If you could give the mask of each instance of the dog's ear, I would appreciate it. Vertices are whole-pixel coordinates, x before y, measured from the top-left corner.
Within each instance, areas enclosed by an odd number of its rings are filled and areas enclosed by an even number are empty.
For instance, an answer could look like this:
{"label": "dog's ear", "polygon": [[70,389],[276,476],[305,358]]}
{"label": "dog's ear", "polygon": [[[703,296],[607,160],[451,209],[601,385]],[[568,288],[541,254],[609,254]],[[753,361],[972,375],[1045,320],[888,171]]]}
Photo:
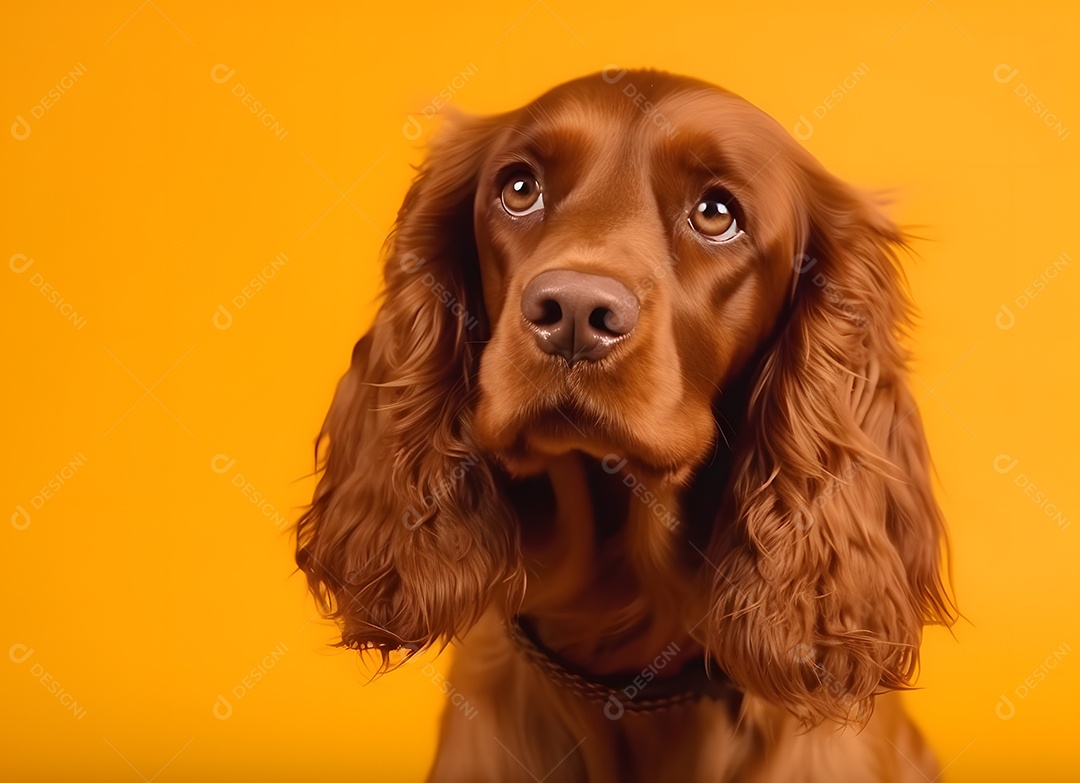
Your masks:
{"label": "dog's ear", "polygon": [[500,127],[498,119],[459,119],[435,143],[406,196],[386,249],[384,301],[369,332],[355,346],[351,366],[339,385],[318,440],[325,448],[324,470],[311,506],[298,521],[296,558],[323,613],[339,622],[343,646],[382,651],[384,666],[391,651],[403,648],[411,652],[448,641],[468,629],[491,600],[494,589],[519,574],[516,530],[496,488],[492,469],[470,444],[471,406],[479,351],[487,335],[473,230],[473,204],[480,164]]}
{"label": "dog's ear", "polygon": [[712,543],[711,561],[718,566],[713,584],[706,644],[719,664],[742,688],[784,705],[809,725],[826,718],[859,724],[868,718],[876,692],[909,687],[916,670],[923,623],[953,621],[953,607],[938,570],[944,543],[943,521],[931,489],[929,456],[917,407],[906,385],[905,354],[899,342],[909,322],[909,307],[895,253],[903,244],[902,233],[866,198],[808,161],[803,168],[805,213],[795,246],[795,281],[790,314],[759,368],[751,390],[746,419],[735,454],[729,501]]}

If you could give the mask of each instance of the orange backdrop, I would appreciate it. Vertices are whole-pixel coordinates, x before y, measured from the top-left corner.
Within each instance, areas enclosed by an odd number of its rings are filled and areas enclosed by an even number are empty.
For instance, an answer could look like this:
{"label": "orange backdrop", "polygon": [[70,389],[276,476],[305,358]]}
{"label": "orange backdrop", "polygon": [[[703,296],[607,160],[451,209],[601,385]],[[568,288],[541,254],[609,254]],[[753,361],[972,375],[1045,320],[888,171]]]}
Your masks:
{"label": "orange backdrop", "polygon": [[774,115],[837,175],[869,187],[893,188],[896,217],[924,237],[908,270],[920,312],[914,383],[934,451],[955,550],[955,583],[966,621],[926,638],[921,686],[907,698],[953,781],[1077,779],[1080,652],[1077,389],[1078,299],[1078,11],[1068,4],[907,0],[875,5],[640,2],[586,6],[564,0],[458,3],[220,3],[124,2],[6,4],[0,29],[2,206],[3,454],[2,596],[0,776],[12,780],[294,780],[346,773],[383,781],[419,780],[432,757],[437,717],[446,700],[423,661],[370,685],[353,655],[329,650],[333,629],[318,619],[292,564],[288,526],[310,496],[311,443],[354,342],[373,316],[378,250],[444,103],[472,113],[511,109],[560,81],[610,65],[663,67],[725,85]]}

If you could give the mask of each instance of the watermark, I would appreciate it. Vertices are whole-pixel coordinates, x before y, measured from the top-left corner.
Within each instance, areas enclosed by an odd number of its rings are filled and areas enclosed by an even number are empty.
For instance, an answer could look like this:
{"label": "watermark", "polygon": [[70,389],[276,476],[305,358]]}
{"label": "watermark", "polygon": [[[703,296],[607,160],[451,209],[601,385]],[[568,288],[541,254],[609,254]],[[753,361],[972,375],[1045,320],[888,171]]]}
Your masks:
{"label": "watermark", "polygon": [[[1070,644],[1063,642],[1059,648],[1053,652],[1017,687],[1011,693],[1018,701],[1022,701],[1043,682],[1052,670],[1057,667],[1058,662],[1072,652]],[[1003,693],[995,707],[995,715],[1002,720],[1009,720],[1016,716],[1017,709],[1016,705],[1009,695]]]}
{"label": "watermark", "polygon": [[[273,114],[260,102],[254,96],[242,83],[236,82],[231,88],[231,92],[240,102],[246,108],[254,115],[264,127],[268,128],[279,141],[284,139],[288,135],[288,130],[284,128]],[[210,77],[213,82],[224,85],[230,81],[237,71],[224,64],[216,64],[210,70]]]}
{"label": "watermark", "polygon": [[[238,294],[231,298],[230,302],[238,311],[246,306],[268,283],[289,260],[284,252],[279,252],[269,264],[265,265],[255,278],[242,288]],[[224,304],[220,304],[212,316],[212,322],[215,328],[223,331],[229,329],[233,324],[234,318],[232,313]]]}
{"label": "watermark", "polygon": [[[34,510],[40,510],[46,502],[59,492],[62,488],[78,471],[86,463],[86,456],[80,451],[76,456],[65,465],[30,499],[29,504]],[[31,515],[22,504],[16,504],[15,512],[11,517],[11,524],[17,530],[25,530],[30,526],[32,519]]]}
{"label": "watermark", "polygon": [[846,486],[850,484],[852,479],[860,472],[866,463],[860,457],[849,464],[839,476],[832,477],[824,489],[814,497],[810,504],[810,508],[805,508],[797,512],[795,516],[795,529],[804,530],[809,529],[816,521],[815,512],[819,511]]}
{"label": "watermark", "polygon": [[[237,471],[232,474],[230,481],[250,503],[256,507],[263,516],[269,520],[277,530],[284,530],[289,524],[289,518],[277,510],[273,503],[268,500],[265,495],[258,491],[241,472]],[[211,470],[221,476],[230,472],[237,461],[222,452],[213,456],[210,461]]]}
{"label": "watermark", "polygon": [[[1067,252],[1063,252],[1050,264],[1026,287],[1021,295],[1015,298],[1012,304],[1019,310],[1024,310],[1042,292],[1047,288],[1051,281],[1057,277],[1060,270],[1066,267],[1071,261],[1071,257]],[[1017,317],[1007,305],[1002,304],[994,319],[997,326],[1004,331],[1015,327]]]}
{"label": "watermark", "polygon": [[[69,70],[67,74],[46,93],[39,102],[32,107],[29,112],[35,121],[41,120],[47,111],[51,109],[67,91],[71,89],[86,72],[86,67],[80,62],[73,70]],[[32,127],[29,121],[21,114],[17,114],[15,121],[11,127],[11,135],[18,141],[26,140],[31,135]]]}
{"label": "watermark", "polygon": [[[419,113],[425,120],[431,120],[439,111],[450,103],[454,97],[479,70],[474,63],[470,63],[468,67],[450,80],[422,109]],[[419,139],[425,129],[415,114],[409,114],[407,119],[402,128],[402,134],[407,140],[412,141]]]}
{"label": "watermark", "polygon": [[428,662],[422,670],[423,675],[432,682],[449,701],[471,721],[478,713],[477,708],[469,702],[465,696],[452,685],[432,664]]}
{"label": "watermark", "polygon": [[439,502],[449,498],[451,492],[460,482],[472,467],[479,463],[479,455],[470,452],[466,458],[458,463],[450,473],[428,494],[422,499],[423,509],[419,509],[414,506],[410,506],[403,515],[401,521],[405,528],[411,531],[420,527],[425,521],[431,517]]}
{"label": "watermark", "polygon": [[[846,76],[813,108],[811,113],[819,121],[824,119],[830,111],[836,107],[861,81],[869,72],[869,67],[863,62]],[[805,114],[801,114],[792,129],[793,135],[802,142],[811,138],[815,131],[814,124]]]}
{"label": "watermark", "polygon": [[[425,272],[420,279],[422,284],[429,289],[435,298],[458,319],[463,322],[467,330],[473,329],[479,322],[478,317],[470,313],[463,302],[458,299],[453,292],[448,289],[429,272]],[[411,274],[419,272],[427,262],[426,259],[412,252],[407,252],[400,258],[399,263],[402,270]]]}
{"label": "watermark", "polygon": [[[229,691],[230,695],[238,702],[248,695],[255,687],[288,651],[287,645],[282,642],[262,658],[260,662]],[[214,717],[219,720],[226,720],[230,718],[234,711],[233,703],[222,692],[212,705],[211,710]]]}
{"label": "watermark", "polygon": [[631,682],[616,694],[611,694],[603,709],[604,714],[609,720],[616,721],[622,718],[627,708],[627,703],[632,703],[680,651],[679,645],[673,642],[656,656]]}
{"label": "watermark", "polygon": [[[865,329],[868,324],[868,320],[859,307],[851,300],[845,294],[841,289],[833,284],[822,272],[818,271],[806,278],[821,290],[824,298],[841,312],[842,316],[853,322],[858,329]],[[807,275],[813,267],[818,264],[818,260],[800,252],[793,258],[793,270],[800,275]]]}
{"label": "watermark", "polygon": [[[59,681],[38,662],[34,661],[30,667],[30,673],[67,711],[72,713],[73,717],[77,720],[83,719],[87,713],[87,709],[79,704],[73,695],[63,687]],[[33,657],[36,650],[23,643],[16,643],[9,648],[9,657],[12,662],[20,665],[25,663]]]}
{"label": "watermark", "polygon": [[[1028,498],[1049,518],[1053,521],[1060,530],[1065,530],[1070,526],[1071,521],[1028,476],[1020,470],[1013,478],[1013,483],[1021,489]],[[996,472],[1002,475],[1010,475],[1019,464],[1019,460],[1012,458],[1008,453],[1001,453],[994,458],[993,465]]]}
{"label": "watermark", "polygon": [[[30,283],[46,300],[50,304],[59,311],[62,316],[80,330],[84,328],[87,322],[86,317],[79,314],[72,304],[65,299],[61,293],[38,272],[34,272],[29,278]],[[22,275],[35,263],[35,259],[29,257],[21,253],[15,253],[9,259],[9,269],[16,274]]]}
{"label": "watermark", "polygon": [[678,262],[680,257],[672,251],[665,260],[653,266],[650,270],[649,275],[637,282],[633,290],[618,301],[623,308],[640,308],[641,300],[661,281],[666,277]]}
{"label": "watermark", "polygon": [[648,100],[646,93],[628,79],[623,80],[628,71],[616,65],[609,65],[602,70],[601,75],[604,81],[611,85],[621,84],[620,91],[625,96],[643,113],[648,121],[657,128],[664,132],[668,139],[672,140],[678,136],[679,132],[665,114],[660,111],[656,104]]}
{"label": "watermark", "polygon": [[818,661],[818,656],[814,648],[810,644],[799,643],[791,651],[791,655],[796,662],[813,668],[817,682],[829,693],[836,698],[837,703],[848,713],[860,703],[850,692],[842,681],[822,666]]}
{"label": "watermark", "polygon": [[[1019,81],[1012,90],[1035,115],[1063,141],[1071,135],[1071,129],[1064,125],[1056,114],[1050,111],[1049,107],[1040,100],[1026,83]],[[1019,74],[1019,70],[1007,64],[1003,63],[996,66],[993,70],[993,77],[996,82],[1002,85],[1011,84]]]}
{"label": "watermark", "polygon": [[[680,520],[676,511],[667,507],[656,494],[651,491],[643,480],[628,470],[623,472],[622,483],[630,490],[632,495],[642,502],[653,516],[657,518],[664,527],[671,531],[675,531],[680,526]],[[610,475],[618,474],[624,469],[628,462],[626,458],[614,453],[610,453],[601,460],[602,469]]]}

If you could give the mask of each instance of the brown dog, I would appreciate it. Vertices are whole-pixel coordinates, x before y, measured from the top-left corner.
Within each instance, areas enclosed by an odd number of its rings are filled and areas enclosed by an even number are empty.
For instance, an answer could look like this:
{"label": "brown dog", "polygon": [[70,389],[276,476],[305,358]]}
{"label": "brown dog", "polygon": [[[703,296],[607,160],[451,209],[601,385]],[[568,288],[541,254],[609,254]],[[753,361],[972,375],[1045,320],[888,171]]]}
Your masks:
{"label": "brown dog", "polygon": [[370,331],[358,342],[323,429],[330,443],[314,503],[298,524],[297,559],[325,613],[340,622],[343,645],[390,654],[457,641],[450,681],[472,707],[447,710],[431,781],[917,781],[937,775],[931,752],[889,691],[907,687],[915,671],[923,623],[952,621],[952,606],[938,573],[944,526],[928,478],[928,454],[899,339],[909,313],[894,255],[903,235],[867,198],[830,175],[777,124],[744,100],[701,81],[650,71],[608,71],[560,86],[520,110],[488,118],[459,120],[438,139],[405,199],[388,250],[385,300]]}

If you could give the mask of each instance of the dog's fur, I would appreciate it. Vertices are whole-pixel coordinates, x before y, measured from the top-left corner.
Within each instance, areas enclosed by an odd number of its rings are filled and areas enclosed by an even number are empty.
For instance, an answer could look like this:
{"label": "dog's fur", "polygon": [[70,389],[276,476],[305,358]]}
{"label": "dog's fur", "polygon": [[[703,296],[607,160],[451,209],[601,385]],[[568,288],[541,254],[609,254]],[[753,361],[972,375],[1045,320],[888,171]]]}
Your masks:
{"label": "dog's fur", "polygon": [[[926,442],[907,382],[902,337],[910,314],[895,256],[904,236],[868,198],[832,176],[765,114],[735,95],[699,81],[651,71],[606,72],[561,85],[522,109],[487,118],[459,118],[439,136],[406,197],[386,253],[384,302],[370,331],[358,342],[325,422],[326,465],[312,505],[297,525],[297,561],[325,613],[340,623],[343,646],[379,651],[386,666],[405,653],[456,641],[450,680],[476,710],[474,719],[448,708],[431,781],[917,781],[937,775],[932,754],[892,693],[913,680],[924,622],[951,622],[954,611],[938,570],[945,532],[931,489]],[[519,305],[524,287],[542,271],[571,269],[620,280],[641,304],[637,327],[600,360],[572,364],[540,350]],[[626,713],[618,720],[553,680],[511,641],[506,622],[525,616],[543,645],[568,665],[597,676],[671,675],[696,658],[742,692],[736,700],[705,698],[661,712]],[[733,194],[742,235],[721,245],[696,234],[686,216],[714,186]],[[510,170],[534,173],[543,191],[544,209],[519,218],[504,210],[499,192]],[[661,670],[652,664],[664,650],[677,651]]]}

